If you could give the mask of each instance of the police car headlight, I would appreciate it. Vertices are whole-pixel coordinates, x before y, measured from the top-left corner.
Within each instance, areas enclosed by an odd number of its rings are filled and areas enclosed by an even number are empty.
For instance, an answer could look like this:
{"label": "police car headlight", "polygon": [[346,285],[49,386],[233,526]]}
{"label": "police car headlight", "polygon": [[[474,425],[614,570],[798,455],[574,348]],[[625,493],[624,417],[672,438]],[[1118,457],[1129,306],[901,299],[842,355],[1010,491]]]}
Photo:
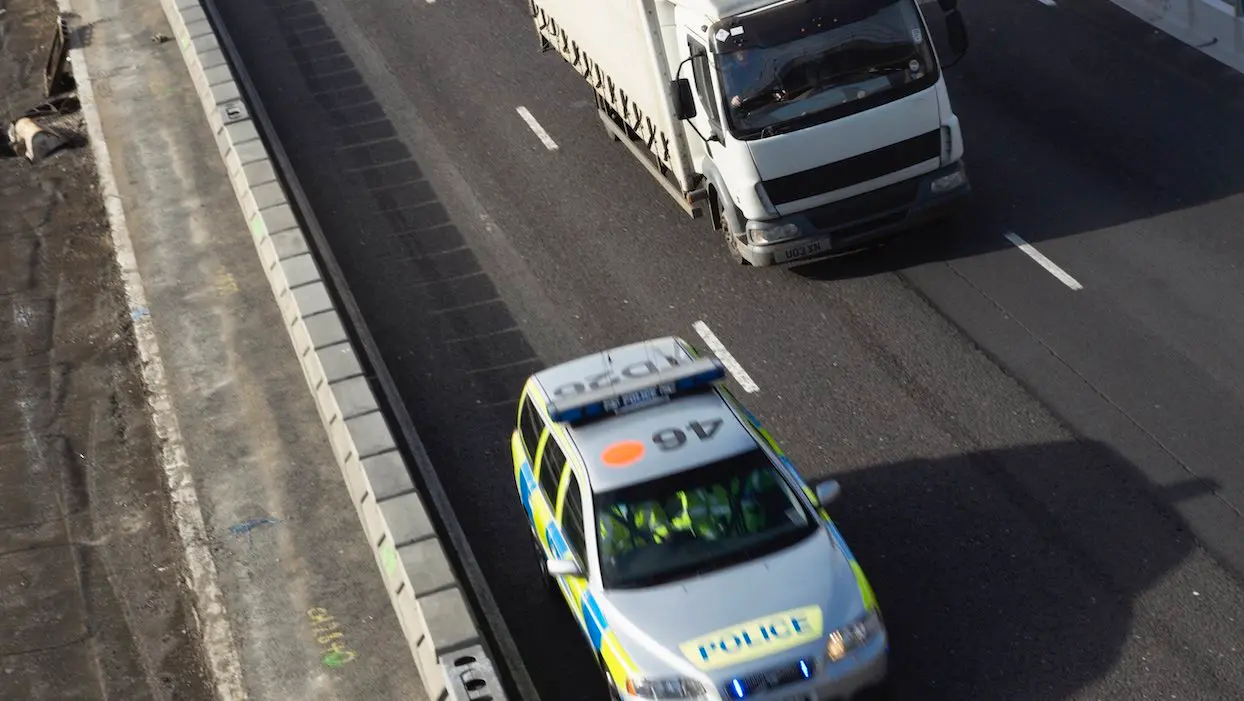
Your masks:
{"label": "police car headlight", "polygon": [[830,662],[840,661],[851,651],[863,645],[883,631],[883,626],[879,615],[875,612],[869,612],[864,617],[830,633],[827,645],[827,652]]}
{"label": "police car headlight", "polygon": [[669,699],[694,698],[706,694],[705,689],[701,683],[695,680],[687,678],[645,679],[628,678],[627,683],[627,690],[629,694],[642,698],[659,699]]}

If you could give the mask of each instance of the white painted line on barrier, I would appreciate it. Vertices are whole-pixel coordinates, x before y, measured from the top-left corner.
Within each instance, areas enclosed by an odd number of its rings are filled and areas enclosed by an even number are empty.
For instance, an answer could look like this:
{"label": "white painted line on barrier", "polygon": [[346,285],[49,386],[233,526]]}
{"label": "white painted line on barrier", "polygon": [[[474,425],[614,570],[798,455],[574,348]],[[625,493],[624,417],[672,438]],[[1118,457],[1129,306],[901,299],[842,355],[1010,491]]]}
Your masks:
{"label": "white painted line on barrier", "polygon": [[1057,6],[1055,0],[1037,0],[1046,6],[1053,7]]}
{"label": "white painted line on barrier", "polygon": [[704,340],[712,351],[721,361],[725,367],[746,392],[753,393],[759,391],[759,387],[726,348],[720,340],[707,325],[704,321],[698,321],[693,324],[693,328]]}
{"label": "white painted line on barrier", "polygon": [[524,106],[518,106],[517,111],[520,116],[546,147],[550,151],[558,150],[558,146],[548,133],[547,133],[530,112]]}
{"label": "white painted line on barrier", "polygon": [[1017,235],[1008,231],[1005,236],[1009,241],[1068,287],[1074,290],[1080,290],[1084,288],[1078,281]]}
{"label": "white painted line on barrier", "polygon": [[[240,660],[211,553],[205,524],[187,458],[182,435],[170,396],[159,345],[149,310],[145,287],[139,271],[93,90],[84,52],[78,39],[69,38],[69,52],[81,110],[84,117],[102,191],[109,229],[132,320],[131,329],[141,361],[141,369],[154,428],[161,440],[159,461],[164,472],[172,503],[173,518],[183,546],[190,587],[196,601],[195,611],[218,697],[235,701],[245,701],[248,697],[243,681]],[[64,17],[74,12],[68,0],[58,0],[58,8]]]}

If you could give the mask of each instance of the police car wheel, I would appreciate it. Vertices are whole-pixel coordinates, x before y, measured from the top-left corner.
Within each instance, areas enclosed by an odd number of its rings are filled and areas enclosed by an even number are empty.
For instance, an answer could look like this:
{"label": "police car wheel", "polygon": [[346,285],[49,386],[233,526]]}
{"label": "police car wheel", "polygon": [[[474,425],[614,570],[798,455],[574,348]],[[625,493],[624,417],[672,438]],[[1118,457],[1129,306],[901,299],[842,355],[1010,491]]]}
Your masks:
{"label": "police car wheel", "polygon": [[535,538],[533,533],[533,552],[539,572],[546,590],[550,593],[556,593],[558,590],[557,584],[550,575],[547,568],[547,559],[539,542]]}
{"label": "police car wheel", "polygon": [[611,701],[621,701],[621,696],[609,673],[603,657],[598,654],[598,662],[606,684]]}

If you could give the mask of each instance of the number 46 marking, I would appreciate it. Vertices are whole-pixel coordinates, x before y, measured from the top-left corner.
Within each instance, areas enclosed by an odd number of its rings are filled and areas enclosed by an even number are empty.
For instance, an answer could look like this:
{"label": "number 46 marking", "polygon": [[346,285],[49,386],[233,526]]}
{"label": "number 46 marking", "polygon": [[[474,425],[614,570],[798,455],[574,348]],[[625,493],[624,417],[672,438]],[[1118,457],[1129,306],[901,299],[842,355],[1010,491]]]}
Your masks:
{"label": "number 46 marking", "polygon": [[[665,428],[653,434],[652,440],[661,450],[666,452],[676,450],[684,446],[689,440],[687,432],[680,428]],[[723,419],[711,419],[706,421],[692,421],[685,427],[690,431],[702,442],[710,439],[716,434],[723,424]]]}

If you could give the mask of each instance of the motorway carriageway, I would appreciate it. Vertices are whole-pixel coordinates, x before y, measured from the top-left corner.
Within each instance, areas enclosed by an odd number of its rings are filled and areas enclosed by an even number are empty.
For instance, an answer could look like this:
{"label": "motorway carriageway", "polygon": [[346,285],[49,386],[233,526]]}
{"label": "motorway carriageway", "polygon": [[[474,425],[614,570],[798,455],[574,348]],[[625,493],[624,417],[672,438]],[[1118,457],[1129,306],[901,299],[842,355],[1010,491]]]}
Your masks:
{"label": "motorway carriageway", "polygon": [[523,0],[251,0],[220,5],[453,501],[543,700],[605,698],[594,663],[571,620],[543,593],[512,481],[508,439],[521,380],[539,367],[611,345],[674,332],[702,345],[710,331],[737,361],[740,396],[774,432],[807,477],[839,476],[845,495],[833,512],[877,589],[893,635],[893,666],[902,699],[1244,698],[1243,468],[1237,456],[1244,411],[1244,246],[1239,227],[1244,218],[1244,79],[1102,0],[964,0],[973,48],[946,76],[964,131],[975,205],[956,225],[932,227],[884,250],[789,270],[734,268],[707,223],[688,219],[596,120],[588,86],[554,54],[540,55]]}

